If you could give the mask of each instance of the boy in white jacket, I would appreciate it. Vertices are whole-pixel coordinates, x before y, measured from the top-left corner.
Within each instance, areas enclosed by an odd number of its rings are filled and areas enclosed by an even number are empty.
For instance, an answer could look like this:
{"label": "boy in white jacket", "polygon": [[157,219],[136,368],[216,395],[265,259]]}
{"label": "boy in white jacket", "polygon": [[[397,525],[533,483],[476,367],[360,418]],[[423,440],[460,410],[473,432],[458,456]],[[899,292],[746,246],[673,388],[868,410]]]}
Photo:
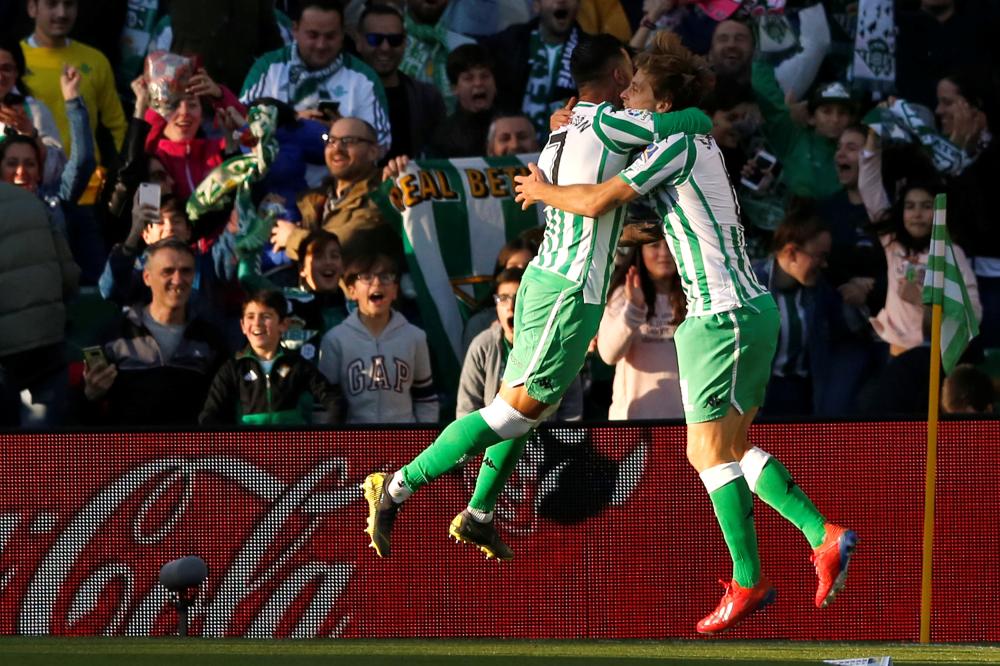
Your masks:
{"label": "boy in white jacket", "polygon": [[439,406],[432,380],[426,334],[393,309],[392,304],[399,293],[398,268],[390,257],[380,254],[358,256],[348,264],[344,279],[348,298],[357,302],[358,308],[343,322],[326,333],[321,344],[319,368],[331,383],[340,385],[347,402],[346,423],[433,423],[438,421]]}

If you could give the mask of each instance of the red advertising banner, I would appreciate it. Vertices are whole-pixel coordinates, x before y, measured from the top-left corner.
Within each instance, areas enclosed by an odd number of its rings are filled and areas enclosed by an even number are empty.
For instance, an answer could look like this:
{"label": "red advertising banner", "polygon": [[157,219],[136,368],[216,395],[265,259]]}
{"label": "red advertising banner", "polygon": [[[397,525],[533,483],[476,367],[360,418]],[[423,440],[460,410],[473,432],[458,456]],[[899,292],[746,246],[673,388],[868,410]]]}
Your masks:
{"label": "red advertising banner", "polygon": [[[370,470],[395,470],[434,438],[431,430],[305,431],[228,433],[5,434],[0,449],[0,635],[160,635],[173,632],[177,617],[156,577],[163,563],[192,553],[206,559],[210,574],[191,613],[191,634],[205,636],[316,637],[690,638],[696,621],[714,607],[723,592],[715,580],[732,576],[727,553],[702,484],[685,461],[683,426],[558,428],[542,431],[529,448],[498,507],[498,524],[517,555],[512,563],[498,563],[446,537],[451,518],[466,505],[479,466],[476,460],[415,494],[399,513],[390,560],[376,558],[363,533],[366,510],[358,485]],[[814,608],[815,578],[803,536],[758,499],[755,510],[763,568],[778,590],[777,602],[727,636],[840,640],[914,640],[918,639],[925,434],[922,423],[838,423],[754,426],[752,441],[779,457],[829,520],[857,529],[860,539],[846,589],[829,609]],[[999,641],[1000,625],[989,591],[997,588],[996,527],[1000,422],[942,423],[937,498],[932,639],[938,641]]]}

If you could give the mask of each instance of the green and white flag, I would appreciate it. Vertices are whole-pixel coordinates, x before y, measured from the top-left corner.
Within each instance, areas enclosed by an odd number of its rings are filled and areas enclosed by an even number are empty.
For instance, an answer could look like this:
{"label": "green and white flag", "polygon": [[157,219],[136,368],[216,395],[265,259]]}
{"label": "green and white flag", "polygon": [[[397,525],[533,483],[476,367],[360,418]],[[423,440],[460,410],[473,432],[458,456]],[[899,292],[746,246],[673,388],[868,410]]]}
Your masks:
{"label": "green and white flag", "polygon": [[411,161],[407,170],[396,179],[385,181],[374,197],[387,221],[400,233],[409,270],[417,292],[418,303],[431,350],[437,363],[436,381],[445,389],[455,389],[462,364],[462,332],[471,304],[488,293],[498,253],[504,244],[524,231],[540,226],[543,222],[540,208],[535,206],[524,212],[514,200],[514,176],[528,174],[527,163],[537,161],[537,153],[514,156]]}
{"label": "green and white flag", "polygon": [[923,291],[923,303],[928,304],[942,304],[941,347],[942,366],[946,374],[950,374],[972,338],[979,334],[979,326],[946,226],[946,195],[940,193],[935,199],[935,210],[931,245]]}

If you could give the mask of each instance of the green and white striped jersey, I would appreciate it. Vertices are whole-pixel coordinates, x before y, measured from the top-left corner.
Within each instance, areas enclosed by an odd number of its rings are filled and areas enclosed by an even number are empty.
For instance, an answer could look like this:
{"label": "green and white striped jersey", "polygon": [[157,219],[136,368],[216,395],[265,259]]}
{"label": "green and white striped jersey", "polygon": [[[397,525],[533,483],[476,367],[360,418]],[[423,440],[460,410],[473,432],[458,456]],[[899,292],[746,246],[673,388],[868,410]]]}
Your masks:
{"label": "green and white striped jersey", "polygon": [[[549,182],[559,185],[596,184],[611,178],[625,168],[637,150],[675,132],[683,130],[698,119],[684,112],[673,114],[654,114],[639,110],[615,110],[612,105],[581,102],[574,107],[570,124],[552,133],[538,160],[538,166]],[[548,206],[545,210],[546,225],[542,244],[532,266],[563,276],[583,289],[584,303],[604,304],[613,264],[614,254],[626,212],[623,206],[596,218],[573,214]]]}
{"label": "green and white striped jersey", "polygon": [[710,135],[683,135],[675,134],[648,147],[638,159],[619,176],[639,194],[652,194],[657,211],[663,220],[668,243],[677,264],[687,302],[687,316],[696,316],[719,313],[739,308],[753,298],[767,292],[756,279],[746,252],[743,230],[739,220],[739,206],[724,165],[722,153]]}
{"label": "green and white striped jersey", "polygon": [[299,56],[295,42],[288,46],[266,53],[256,60],[242,86],[240,101],[246,104],[260,97],[270,97],[289,103],[297,110],[315,109],[321,101],[338,102],[340,116],[361,118],[375,127],[378,143],[388,149],[391,137],[387,98],[379,77],[369,66],[358,58],[343,52],[328,66],[320,70],[310,70]]}

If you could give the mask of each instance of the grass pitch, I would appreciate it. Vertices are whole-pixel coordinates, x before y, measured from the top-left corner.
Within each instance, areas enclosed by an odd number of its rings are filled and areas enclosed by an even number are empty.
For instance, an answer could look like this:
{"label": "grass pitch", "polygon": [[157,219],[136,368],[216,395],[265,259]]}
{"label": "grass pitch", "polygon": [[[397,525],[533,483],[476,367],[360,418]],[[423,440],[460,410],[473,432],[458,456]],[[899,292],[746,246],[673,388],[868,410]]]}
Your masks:
{"label": "grass pitch", "polygon": [[1000,647],[989,645],[922,645],[890,643],[820,643],[780,641],[499,641],[436,640],[254,640],[83,638],[18,638],[0,637],[0,665],[9,666],[304,666],[338,664],[440,664],[446,666],[464,664],[495,666],[510,664],[520,666],[582,664],[586,666],[622,665],[651,666],[658,664],[705,666],[728,664],[792,666],[821,664],[824,660],[889,655],[897,665],[978,664],[1000,664]]}

